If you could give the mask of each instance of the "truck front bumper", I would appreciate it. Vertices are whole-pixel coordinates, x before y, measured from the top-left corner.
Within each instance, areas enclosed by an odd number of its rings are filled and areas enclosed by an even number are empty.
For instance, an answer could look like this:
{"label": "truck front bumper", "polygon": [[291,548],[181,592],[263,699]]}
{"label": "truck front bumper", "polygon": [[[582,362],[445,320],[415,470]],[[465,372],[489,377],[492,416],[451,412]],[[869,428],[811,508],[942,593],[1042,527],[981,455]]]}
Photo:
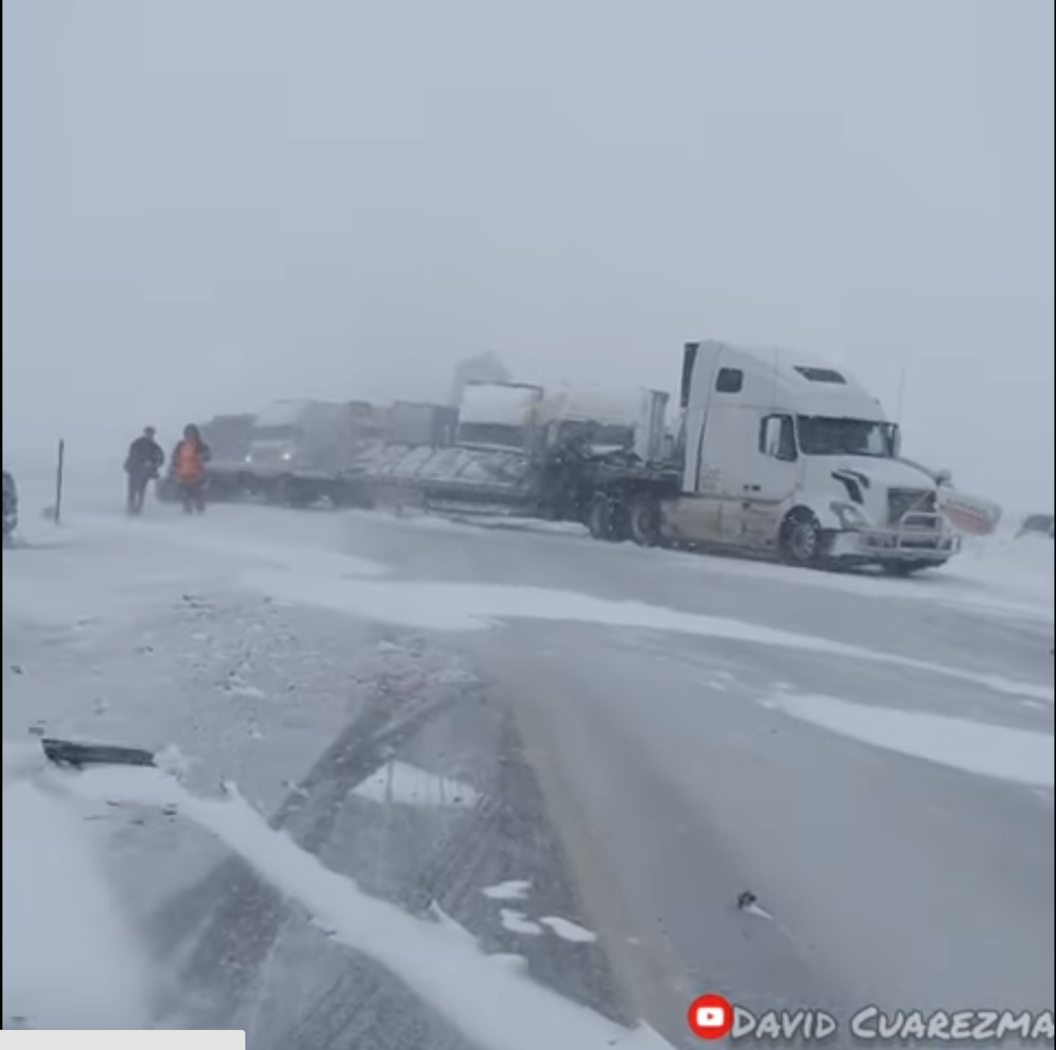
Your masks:
{"label": "truck front bumper", "polygon": [[834,558],[870,562],[909,562],[943,564],[961,550],[962,541],[960,536],[950,530],[940,515],[912,514],[906,516],[898,528],[866,528],[843,531],[835,536],[831,553]]}

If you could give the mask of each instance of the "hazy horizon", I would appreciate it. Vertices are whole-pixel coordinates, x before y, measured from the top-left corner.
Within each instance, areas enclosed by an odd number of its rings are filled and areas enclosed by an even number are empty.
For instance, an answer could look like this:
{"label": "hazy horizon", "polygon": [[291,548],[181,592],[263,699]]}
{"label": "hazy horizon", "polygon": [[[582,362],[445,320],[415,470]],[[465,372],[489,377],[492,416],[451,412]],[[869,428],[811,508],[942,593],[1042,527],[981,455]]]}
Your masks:
{"label": "hazy horizon", "polygon": [[1045,0],[935,0],[923,5],[805,0],[798,3],[598,0],[501,6],[484,0],[282,3],[266,0],[147,5],[129,0],[8,0],[3,11],[3,410],[5,462],[38,461],[60,436],[117,454],[146,421],[167,428],[221,411],[250,411],[278,397],[444,399],[459,359],[492,350],[523,380],[676,388],[682,342],[707,337],[789,347],[825,355],[855,371],[894,412],[904,371],[906,453],[953,471],[962,486],[1018,507],[1052,508],[1054,471],[1053,360],[1053,5]]}

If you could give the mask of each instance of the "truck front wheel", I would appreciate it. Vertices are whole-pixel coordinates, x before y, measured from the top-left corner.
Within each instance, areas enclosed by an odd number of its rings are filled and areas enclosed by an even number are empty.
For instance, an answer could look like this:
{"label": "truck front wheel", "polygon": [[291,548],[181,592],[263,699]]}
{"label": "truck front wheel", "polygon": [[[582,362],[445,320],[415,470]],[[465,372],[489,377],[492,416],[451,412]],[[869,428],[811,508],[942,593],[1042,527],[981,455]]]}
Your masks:
{"label": "truck front wheel", "polygon": [[824,551],[824,533],[819,521],[811,511],[801,508],[789,513],[782,525],[779,542],[779,549],[782,559],[788,564],[800,567],[818,567],[822,562]]}

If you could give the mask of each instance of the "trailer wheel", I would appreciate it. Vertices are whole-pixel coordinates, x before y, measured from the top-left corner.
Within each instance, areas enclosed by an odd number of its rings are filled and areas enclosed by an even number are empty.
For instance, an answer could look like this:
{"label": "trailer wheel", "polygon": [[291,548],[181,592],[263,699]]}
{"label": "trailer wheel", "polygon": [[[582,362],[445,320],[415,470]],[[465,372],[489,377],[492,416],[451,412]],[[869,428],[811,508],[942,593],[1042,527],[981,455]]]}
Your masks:
{"label": "trailer wheel", "polygon": [[779,550],[783,560],[788,564],[801,567],[817,567],[821,564],[824,553],[824,532],[816,516],[809,509],[798,508],[791,511],[785,519],[781,527],[779,542]]}
{"label": "trailer wheel", "polygon": [[594,539],[609,542],[614,539],[614,513],[611,500],[605,494],[599,493],[593,497],[587,513],[587,524],[590,534]]}
{"label": "trailer wheel", "polygon": [[660,538],[660,510],[658,502],[649,495],[640,495],[633,500],[627,512],[627,529],[630,537],[637,545],[649,547],[657,545]]}

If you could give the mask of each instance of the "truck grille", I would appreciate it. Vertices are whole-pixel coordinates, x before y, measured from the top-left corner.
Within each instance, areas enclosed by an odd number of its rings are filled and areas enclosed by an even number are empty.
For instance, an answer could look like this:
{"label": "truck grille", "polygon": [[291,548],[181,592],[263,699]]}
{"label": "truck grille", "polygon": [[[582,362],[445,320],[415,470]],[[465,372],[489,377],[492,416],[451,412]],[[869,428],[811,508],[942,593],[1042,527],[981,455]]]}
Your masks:
{"label": "truck grille", "polygon": [[[889,520],[892,527],[899,527],[907,514],[919,514],[934,515],[937,511],[936,493],[932,490],[908,489],[891,489],[888,494]],[[918,529],[937,529],[941,526],[938,517],[912,520],[909,526]]]}

